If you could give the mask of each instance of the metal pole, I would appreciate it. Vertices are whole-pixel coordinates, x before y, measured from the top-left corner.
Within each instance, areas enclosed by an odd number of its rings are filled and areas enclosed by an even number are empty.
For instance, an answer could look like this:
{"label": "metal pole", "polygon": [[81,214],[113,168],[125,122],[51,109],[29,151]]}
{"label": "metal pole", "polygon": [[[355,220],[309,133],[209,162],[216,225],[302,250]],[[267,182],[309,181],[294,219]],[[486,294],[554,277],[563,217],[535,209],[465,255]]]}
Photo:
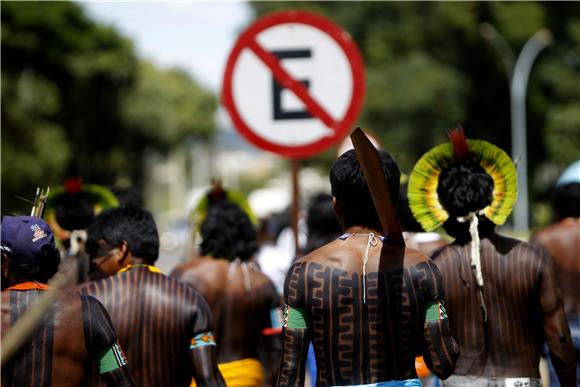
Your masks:
{"label": "metal pole", "polygon": [[497,49],[504,64],[508,78],[510,90],[511,122],[512,159],[518,159],[517,165],[518,177],[518,199],[514,208],[514,230],[522,232],[527,232],[529,228],[529,222],[527,154],[526,97],[528,79],[534,60],[542,49],[551,43],[552,35],[550,31],[543,29],[535,33],[525,44],[514,65],[514,55],[508,44],[498,31],[490,23],[483,23],[480,28],[482,35]]}
{"label": "metal pole", "polygon": [[511,98],[512,149],[512,158],[519,157],[518,174],[518,199],[514,208],[514,228],[516,231],[527,232],[529,228],[528,179],[527,145],[526,100],[527,85],[532,65],[539,52],[551,42],[551,33],[546,30],[540,30],[533,35],[525,44],[516,62],[513,73],[510,90]]}

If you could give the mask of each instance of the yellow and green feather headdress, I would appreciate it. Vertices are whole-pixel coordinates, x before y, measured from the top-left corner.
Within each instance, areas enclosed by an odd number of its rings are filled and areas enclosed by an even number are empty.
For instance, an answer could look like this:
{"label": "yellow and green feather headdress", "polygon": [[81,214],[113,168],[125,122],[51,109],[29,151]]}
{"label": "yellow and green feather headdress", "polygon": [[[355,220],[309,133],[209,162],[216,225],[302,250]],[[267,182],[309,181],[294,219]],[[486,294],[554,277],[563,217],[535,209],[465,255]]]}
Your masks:
{"label": "yellow and green feather headdress", "polygon": [[493,199],[491,204],[483,209],[484,215],[497,225],[503,224],[511,212],[517,199],[517,175],[515,167],[510,157],[501,149],[485,141],[479,140],[466,140],[461,127],[449,132],[451,142],[436,146],[422,156],[415,166],[409,178],[408,191],[409,204],[412,212],[417,220],[426,231],[432,231],[444,223],[450,216],[440,203],[437,191],[439,177],[442,171],[454,164],[469,160],[478,162],[485,171],[492,177],[494,184]]}
{"label": "yellow and green feather headdress", "polygon": [[59,241],[68,240],[71,230],[66,230],[61,227],[56,218],[56,208],[59,201],[67,202],[67,196],[81,195],[85,198],[92,204],[95,215],[106,209],[120,206],[119,202],[115,194],[105,187],[100,185],[92,184],[85,184],[79,179],[73,178],[65,181],[65,185],[56,187],[50,191],[46,207],[46,211],[44,217]]}

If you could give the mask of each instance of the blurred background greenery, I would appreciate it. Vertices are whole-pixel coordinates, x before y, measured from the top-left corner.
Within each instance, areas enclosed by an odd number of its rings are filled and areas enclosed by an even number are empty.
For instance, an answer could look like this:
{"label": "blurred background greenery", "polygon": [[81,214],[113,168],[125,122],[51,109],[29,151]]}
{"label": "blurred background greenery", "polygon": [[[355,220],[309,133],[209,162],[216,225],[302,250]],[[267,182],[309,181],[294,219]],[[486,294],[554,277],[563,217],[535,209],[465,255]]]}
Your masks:
{"label": "blurred background greenery", "polygon": [[[527,102],[528,149],[531,214],[532,227],[550,221],[545,204],[554,181],[567,165],[580,158],[580,2],[252,2],[256,17],[277,10],[304,9],[325,15],[349,32],[361,50],[366,65],[367,89],[364,108],[358,124],[375,133],[387,149],[395,155],[404,173],[409,173],[414,163],[422,153],[445,140],[445,129],[461,123],[469,137],[487,140],[510,152],[510,106],[507,76],[500,55],[480,31],[481,24],[487,22],[495,27],[517,55],[528,38],[543,27],[553,33],[554,42],[538,56],[530,75]],[[2,79],[1,213],[22,212],[27,206],[15,196],[31,196],[37,186],[60,185],[67,175],[76,174],[88,182],[119,188],[131,187],[140,192],[145,189],[148,177],[145,156],[153,154],[162,157],[197,142],[211,144],[219,130],[215,117],[220,98],[201,86],[183,70],[161,69],[137,56],[131,41],[113,28],[90,19],[79,4],[68,2],[1,2]],[[331,149],[302,163],[326,172],[337,151]],[[239,184],[242,190],[249,190],[261,184],[254,176]]]}

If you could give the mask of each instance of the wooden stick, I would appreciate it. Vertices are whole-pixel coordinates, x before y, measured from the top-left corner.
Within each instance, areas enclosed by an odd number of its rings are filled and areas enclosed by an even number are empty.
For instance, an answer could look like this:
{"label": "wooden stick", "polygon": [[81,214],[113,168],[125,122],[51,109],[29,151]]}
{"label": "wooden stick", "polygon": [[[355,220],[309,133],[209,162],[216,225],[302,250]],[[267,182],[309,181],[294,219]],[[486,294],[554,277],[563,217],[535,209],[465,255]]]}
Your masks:
{"label": "wooden stick", "polygon": [[299,224],[300,202],[300,194],[299,179],[300,163],[298,159],[291,159],[292,179],[292,201],[291,220],[294,237],[294,241],[295,253],[293,259],[298,259],[300,255],[299,232]]}
{"label": "wooden stick", "polygon": [[405,244],[400,225],[396,216],[395,208],[388,185],[386,181],[378,153],[376,149],[360,128],[356,128],[353,132],[350,137],[352,141],[354,148],[368,187],[384,233],[388,241],[405,248]]}
{"label": "wooden stick", "polygon": [[23,344],[33,333],[36,328],[42,323],[46,313],[50,307],[55,301],[60,291],[72,278],[76,274],[73,270],[67,273],[57,273],[49,283],[49,289],[45,291],[40,298],[38,304],[32,307],[20,318],[16,322],[6,334],[2,340],[0,348],[0,360],[2,369],[16,352],[20,349]]}

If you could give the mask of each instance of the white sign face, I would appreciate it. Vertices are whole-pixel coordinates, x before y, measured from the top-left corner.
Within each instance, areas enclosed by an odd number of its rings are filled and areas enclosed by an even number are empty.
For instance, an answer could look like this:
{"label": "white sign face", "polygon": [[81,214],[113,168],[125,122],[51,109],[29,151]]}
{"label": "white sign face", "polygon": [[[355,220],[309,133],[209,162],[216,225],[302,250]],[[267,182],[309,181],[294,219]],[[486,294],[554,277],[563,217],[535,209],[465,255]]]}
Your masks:
{"label": "white sign face", "polygon": [[[286,53],[297,57],[280,58],[280,64],[295,80],[307,82],[309,93],[335,121],[339,121],[345,115],[352,98],[352,73],[349,60],[336,42],[321,30],[302,24],[285,24],[272,27],[256,36],[257,42],[266,50],[272,53]],[[275,79],[272,72],[248,47],[241,54],[233,73],[234,102],[245,122],[254,129],[256,134],[273,143],[283,145],[302,145],[314,142],[325,136],[333,136],[335,131],[328,127],[317,117],[312,117],[303,102],[289,89],[282,89],[279,93],[279,100],[275,101]],[[285,118],[283,113],[303,113],[301,118]],[[275,115],[275,109],[279,109],[282,114]]]}
{"label": "white sign face", "polygon": [[[253,26],[241,36],[229,59],[224,80],[224,102],[238,130],[250,140],[259,146],[278,153],[293,156],[302,156],[318,152],[343,137],[360,109],[364,87],[364,76],[362,72],[362,62],[356,48],[346,33],[325,19],[305,13],[290,12],[275,15]],[[303,15],[305,22],[300,21],[298,16]]]}

